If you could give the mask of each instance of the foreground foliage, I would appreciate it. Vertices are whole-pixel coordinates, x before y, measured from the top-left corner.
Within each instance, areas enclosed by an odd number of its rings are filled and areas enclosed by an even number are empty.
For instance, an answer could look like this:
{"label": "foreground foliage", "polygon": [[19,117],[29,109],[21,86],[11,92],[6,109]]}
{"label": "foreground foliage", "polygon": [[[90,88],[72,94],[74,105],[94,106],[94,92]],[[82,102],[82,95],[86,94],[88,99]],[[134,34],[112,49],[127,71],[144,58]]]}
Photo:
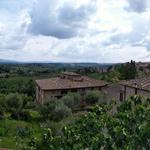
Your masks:
{"label": "foreground foliage", "polygon": [[[113,104],[105,105],[107,104],[101,104],[100,106],[96,106],[93,111],[86,115],[81,117],[76,123],[63,127],[63,134],[59,135],[54,135],[51,129],[45,129],[42,133],[40,138],[33,137],[32,136],[28,142],[22,149],[38,149],[42,150],[65,149],[63,150],[70,149],[89,149],[96,150],[94,149],[117,150],[128,150],[133,149],[131,150],[141,149],[145,150],[150,149],[150,106],[149,99],[147,99],[142,103],[141,97],[135,96],[129,100],[124,102],[118,106],[116,106]],[[116,107],[116,111],[112,113],[112,108]]]}

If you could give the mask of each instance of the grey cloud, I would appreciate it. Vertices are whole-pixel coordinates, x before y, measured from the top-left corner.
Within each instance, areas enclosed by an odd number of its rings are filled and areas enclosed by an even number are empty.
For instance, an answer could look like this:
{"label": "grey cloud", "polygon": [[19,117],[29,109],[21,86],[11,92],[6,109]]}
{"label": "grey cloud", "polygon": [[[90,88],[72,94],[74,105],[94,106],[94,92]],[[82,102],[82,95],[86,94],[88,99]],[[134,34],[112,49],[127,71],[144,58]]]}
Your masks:
{"label": "grey cloud", "polygon": [[63,23],[68,24],[68,23],[71,24],[76,23],[77,21],[77,23],[85,20],[88,19],[88,18],[92,12],[93,13],[95,11],[95,7],[92,6],[94,5],[90,5],[82,6],[78,8],[74,8],[73,6],[69,5],[64,5],[60,10],[59,14],[59,18]]}
{"label": "grey cloud", "polygon": [[81,28],[82,28],[81,22],[84,22],[88,17],[93,10],[92,6],[88,5],[79,7],[80,8],[74,8],[74,6],[73,5],[69,5],[67,4],[62,6],[58,6],[58,1],[56,5],[56,1],[52,0],[47,0],[41,1],[39,0],[37,4],[34,7],[30,14],[31,16],[31,23],[28,30],[30,32],[37,35],[53,36],[57,38],[63,39],[64,38],[70,38],[75,36],[78,34],[78,30]]}
{"label": "grey cloud", "polygon": [[10,50],[8,49],[15,50],[22,48],[22,47],[25,43],[27,39],[27,37],[23,35],[20,35],[16,33],[16,35],[7,35],[9,34],[5,35],[0,35],[0,41],[4,41],[0,44],[0,51],[7,50],[7,49]]}
{"label": "grey cloud", "polygon": [[19,17],[19,16],[14,17],[14,14],[9,14],[8,18],[6,18],[6,20],[0,22],[0,23],[2,26],[2,28],[0,28],[0,40],[1,42],[0,47],[0,51],[7,50],[16,50],[22,48],[22,47],[25,43],[28,37],[26,34],[26,31],[28,27],[28,17],[27,19],[24,13],[20,16],[24,16],[23,17]]}
{"label": "grey cloud", "polygon": [[117,33],[117,31],[112,34],[109,40],[103,43],[103,46],[107,47],[108,46],[113,45],[111,44],[125,45],[129,44],[133,46],[142,46],[146,47],[149,51],[149,47],[150,39],[148,40],[145,39],[147,35],[150,35],[147,33],[150,33],[150,29],[147,25],[150,23],[150,19],[144,19],[141,17],[136,18],[136,16],[132,21],[132,31],[128,33]]}
{"label": "grey cloud", "polygon": [[148,0],[128,0],[129,6],[128,8],[125,8],[130,11],[134,11],[140,13],[144,12],[144,10],[145,12],[148,4]]}
{"label": "grey cloud", "polygon": [[74,32],[71,31],[68,26],[65,26],[61,24],[57,18],[57,12],[55,12],[56,6],[55,2],[52,0],[47,0],[41,1],[39,0],[37,4],[34,5],[33,9],[30,13],[31,17],[31,23],[29,27],[28,31],[36,35],[37,35],[54,36],[60,38],[70,37],[74,35]]}
{"label": "grey cloud", "polygon": [[38,20],[37,20],[33,18],[32,17],[32,22],[30,26],[29,27],[28,31],[36,35],[52,36],[56,37],[57,38],[68,38],[73,37],[76,33],[76,31],[72,30],[69,26],[65,26],[63,25],[53,18],[53,19],[42,18]]}

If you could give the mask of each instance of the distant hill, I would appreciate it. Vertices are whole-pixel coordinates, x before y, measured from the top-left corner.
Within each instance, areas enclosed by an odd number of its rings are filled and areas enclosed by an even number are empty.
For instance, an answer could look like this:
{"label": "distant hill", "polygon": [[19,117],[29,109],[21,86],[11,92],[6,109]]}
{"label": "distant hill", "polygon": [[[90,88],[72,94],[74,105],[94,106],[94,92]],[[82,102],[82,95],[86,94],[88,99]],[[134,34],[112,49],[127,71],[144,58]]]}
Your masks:
{"label": "distant hill", "polygon": [[13,60],[1,59],[0,60],[0,64],[7,64],[16,63],[20,63],[18,62]]}
{"label": "distant hill", "polygon": [[94,67],[101,66],[105,66],[116,65],[112,63],[91,63],[87,62],[86,64],[86,62],[82,63],[83,62],[75,63],[74,62],[68,63],[60,62],[56,62],[48,61],[50,62],[46,61],[42,61],[28,62],[22,62],[13,60],[5,59],[0,59],[0,64],[50,64],[55,65],[66,66],[77,67],[75,66],[84,67]]}

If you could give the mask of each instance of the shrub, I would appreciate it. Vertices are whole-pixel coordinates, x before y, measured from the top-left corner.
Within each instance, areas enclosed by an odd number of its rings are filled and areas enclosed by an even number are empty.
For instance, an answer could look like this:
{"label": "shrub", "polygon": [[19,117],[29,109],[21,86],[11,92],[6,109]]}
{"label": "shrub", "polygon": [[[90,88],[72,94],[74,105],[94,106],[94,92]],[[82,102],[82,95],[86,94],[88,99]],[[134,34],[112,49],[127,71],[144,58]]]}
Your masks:
{"label": "shrub", "polygon": [[131,100],[133,101],[135,105],[143,103],[142,102],[142,97],[138,95],[133,95],[135,96],[131,96]]}
{"label": "shrub", "polygon": [[21,110],[23,105],[22,97],[17,93],[13,94],[8,94],[6,97],[6,107],[9,112],[14,113],[12,112],[17,112]]}
{"label": "shrub", "polygon": [[19,112],[14,112],[11,114],[11,118],[18,120],[20,120],[29,121],[31,118],[30,112],[27,110],[23,110]]}
{"label": "shrub", "polygon": [[8,94],[6,97],[6,102],[5,103],[7,111],[11,113],[11,117],[14,119],[18,119],[17,120],[21,118],[22,114],[21,116],[22,111],[21,113],[23,107],[23,103],[22,96],[17,93],[13,93],[15,94]]}
{"label": "shrub", "polygon": [[37,107],[37,103],[34,101],[30,101],[26,104],[25,109],[36,109]]}
{"label": "shrub", "polygon": [[65,117],[69,116],[71,113],[71,109],[70,109],[65,105],[64,104],[62,101],[54,98],[55,99],[52,99],[46,102],[44,105],[40,106],[39,112],[43,119],[51,119],[55,121],[59,121]]}
{"label": "shrub", "polygon": [[62,97],[64,98],[61,99],[65,105],[72,109],[79,104],[80,100],[80,98],[79,94],[75,93],[70,93],[68,94]]}
{"label": "shrub", "polygon": [[23,95],[22,94],[23,104],[23,108],[25,108],[30,105],[30,103],[34,102],[33,101],[33,98],[31,96]]}
{"label": "shrub", "polygon": [[109,99],[106,94],[107,93],[99,93],[99,98],[98,103],[101,104],[107,104],[111,102],[113,100],[109,100]]}
{"label": "shrub", "polygon": [[4,117],[5,105],[5,95],[1,94],[0,95],[0,119]]}
{"label": "shrub", "polygon": [[17,132],[16,130],[17,136],[18,136],[22,138],[30,137],[31,133],[31,131],[29,127],[25,127],[19,126],[16,128]]}
{"label": "shrub", "polygon": [[48,100],[47,99],[47,103],[46,101],[43,105],[40,105],[39,112],[42,118],[47,119],[51,118],[51,115],[57,104],[58,103],[59,103],[57,99],[53,98]]}
{"label": "shrub", "polygon": [[23,93],[26,93],[27,95],[35,98],[35,88],[34,81],[32,79],[30,80],[26,83],[25,84],[23,90],[22,94]]}
{"label": "shrub", "polygon": [[46,129],[49,128],[52,130],[54,136],[55,135],[59,135],[57,136],[63,135],[63,131],[62,131],[64,126],[66,125],[66,122],[58,122],[60,123],[51,120],[47,120],[49,121],[44,122],[41,127]]}
{"label": "shrub", "polygon": [[0,106],[5,107],[5,100],[6,96],[4,94],[0,94]]}
{"label": "shrub", "polygon": [[67,106],[62,103],[58,105],[57,105],[52,113],[52,119],[55,121],[59,121],[66,117],[69,117],[67,116],[71,115],[71,109],[67,107]]}
{"label": "shrub", "polygon": [[24,110],[20,112],[20,118],[25,121],[30,121],[31,117],[29,110]]}
{"label": "shrub", "polygon": [[73,108],[74,106],[74,98],[73,97],[69,95],[64,95],[66,96],[63,96],[61,100],[62,100],[64,104],[70,108]]}
{"label": "shrub", "polygon": [[8,131],[7,127],[0,127],[0,136],[6,136],[8,132]]}
{"label": "shrub", "polygon": [[3,119],[4,117],[4,110],[0,105],[0,119]]}
{"label": "shrub", "polygon": [[76,105],[80,104],[81,98],[79,94],[77,93],[70,93],[70,96],[71,94],[74,99],[74,104]]}
{"label": "shrub", "polygon": [[150,98],[147,98],[146,100],[146,104],[148,104],[149,106],[150,102]]}
{"label": "shrub", "polygon": [[85,100],[87,104],[94,104],[98,102],[100,97],[100,93],[97,91],[88,91],[85,96]]}

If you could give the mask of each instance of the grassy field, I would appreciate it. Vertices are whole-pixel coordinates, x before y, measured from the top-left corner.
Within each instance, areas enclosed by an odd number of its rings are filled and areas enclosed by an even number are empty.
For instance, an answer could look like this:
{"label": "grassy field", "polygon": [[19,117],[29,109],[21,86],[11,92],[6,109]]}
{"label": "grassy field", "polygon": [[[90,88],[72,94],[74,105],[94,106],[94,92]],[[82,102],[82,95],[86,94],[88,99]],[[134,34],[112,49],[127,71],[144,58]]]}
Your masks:
{"label": "grassy field", "polygon": [[38,114],[39,116],[38,112],[34,111],[31,110],[30,113],[32,118],[30,123],[30,121],[28,121],[14,120],[9,117],[9,114],[5,119],[1,119],[0,122],[0,147],[7,148],[11,148],[15,149],[16,143],[16,139],[18,135],[24,137],[24,140],[28,140],[26,138],[32,133],[34,135],[38,137],[40,132],[41,132],[40,124],[37,122]]}
{"label": "grassy field", "polygon": [[15,144],[17,133],[17,129],[22,128],[22,129],[25,128],[32,128],[34,125],[34,130],[37,131],[40,129],[38,125],[38,124],[29,123],[24,121],[19,121],[7,119],[3,119],[5,120],[0,120],[0,147],[8,148],[12,148],[15,149]]}
{"label": "grassy field", "polygon": [[[32,121],[30,122],[23,121],[10,119],[10,118],[0,120],[0,148],[5,148],[16,149],[16,143],[18,134],[20,137],[21,135],[23,140],[19,142],[22,144],[27,141],[29,136],[28,133],[24,133],[24,128],[25,129],[26,129],[25,131],[29,131],[29,134],[31,133],[34,137],[40,138],[41,133],[43,128],[51,128],[54,132],[56,134],[61,134],[61,131],[62,129],[65,125],[74,123],[79,117],[82,114],[73,114],[70,116],[66,118],[65,118],[59,122],[49,121],[40,121],[38,120],[39,116],[38,112],[34,111],[31,111]],[[22,132],[19,132],[20,131]]]}

